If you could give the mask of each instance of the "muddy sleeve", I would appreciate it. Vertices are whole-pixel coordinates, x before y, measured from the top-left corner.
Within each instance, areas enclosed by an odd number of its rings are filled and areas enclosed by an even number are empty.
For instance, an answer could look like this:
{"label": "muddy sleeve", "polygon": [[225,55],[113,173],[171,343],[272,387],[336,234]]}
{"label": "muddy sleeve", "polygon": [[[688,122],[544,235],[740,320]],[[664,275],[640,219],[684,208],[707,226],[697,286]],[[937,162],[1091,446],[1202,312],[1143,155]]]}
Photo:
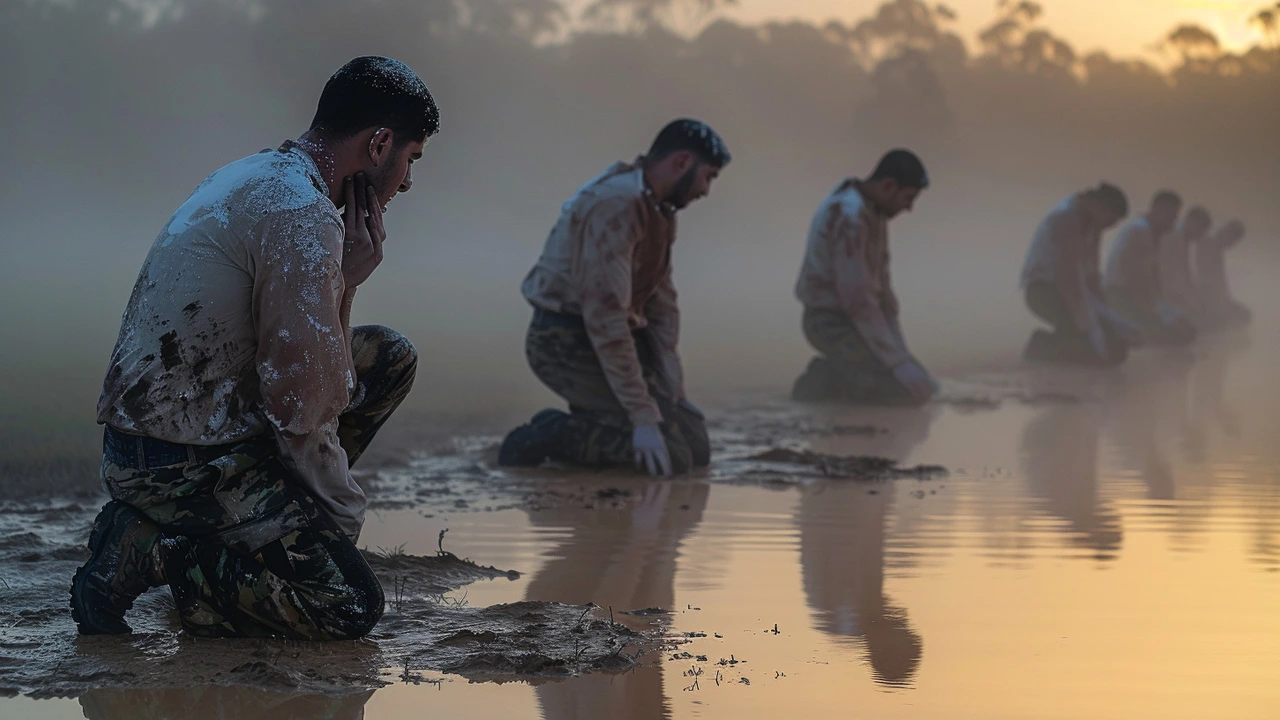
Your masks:
{"label": "muddy sleeve", "polygon": [[632,291],[633,250],[643,231],[642,217],[635,200],[627,197],[603,200],[591,208],[582,225],[581,250],[573,260],[572,276],[580,297],[586,331],[599,359],[610,388],[634,425],[656,424],[661,421],[661,414],[656,403],[649,394],[628,320]]}
{"label": "muddy sleeve", "polygon": [[675,399],[685,399],[684,381],[682,365],[678,352],[678,345],[680,333],[680,314],[678,304],[678,294],[674,283],[672,267],[668,263],[668,267],[646,309],[646,315],[656,343],[662,375]]}
{"label": "muddy sleeve", "polygon": [[357,536],[364,518],[365,495],[351,477],[347,457],[337,438],[338,416],[348,404],[355,380],[352,357],[341,310],[345,284],[340,268],[344,229],[336,219],[314,209],[282,213],[259,223],[260,252],[254,275],[253,312],[258,344],[256,360],[264,414],[273,427],[283,461],[348,535]]}
{"label": "muddy sleeve", "polygon": [[877,291],[872,272],[866,258],[866,239],[868,230],[860,221],[844,216],[840,222],[833,254],[837,292],[842,306],[850,320],[872,352],[887,367],[891,368],[912,359],[897,329],[896,299],[886,304],[884,295]]}

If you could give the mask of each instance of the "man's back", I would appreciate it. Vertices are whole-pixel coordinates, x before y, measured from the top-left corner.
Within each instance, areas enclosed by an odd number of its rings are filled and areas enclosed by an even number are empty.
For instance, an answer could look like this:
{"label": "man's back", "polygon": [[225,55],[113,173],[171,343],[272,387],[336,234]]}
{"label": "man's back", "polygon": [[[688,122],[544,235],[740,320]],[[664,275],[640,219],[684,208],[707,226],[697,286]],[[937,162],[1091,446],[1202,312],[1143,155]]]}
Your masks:
{"label": "man's back", "polygon": [[[333,304],[332,292],[342,293],[339,263],[343,226],[313,162],[303,151],[286,145],[277,151],[264,151],[224,166],[203,182],[175,213],[152,245],[130,298],[99,401],[98,420],[126,432],[179,443],[206,445],[233,442],[269,432],[260,404],[260,379],[257,366],[259,321],[267,314],[280,333],[291,334],[291,326],[329,323],[324,314],[309,311],[308,305]],[[300,295],[282,304],[281,290],[316,276],[317,272],[332,279],[332,287],[304,287]]]}
{"label": "man's back", "polygon": [[857,180],[846,180],[836,187],[821,203],[815,213],[807,237],[805,254],[795,289],[796,298],[807,308],[844,309],[839,293],[852,294],[854,288],[838,288],[836,253],[857,252],[867,272],[864,279],[871,286],[857,289],[878,297],[890,287],[887,225],[884,219],[868,211],[867,203],[857,188]]}

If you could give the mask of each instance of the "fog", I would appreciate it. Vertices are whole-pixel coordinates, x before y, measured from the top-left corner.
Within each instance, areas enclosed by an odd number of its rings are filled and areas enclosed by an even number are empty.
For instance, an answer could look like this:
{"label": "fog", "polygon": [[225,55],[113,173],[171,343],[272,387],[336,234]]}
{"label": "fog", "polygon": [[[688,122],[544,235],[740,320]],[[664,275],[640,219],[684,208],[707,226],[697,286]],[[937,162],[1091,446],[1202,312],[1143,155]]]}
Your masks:
{"label": "fog", "polygon": [[354,320],[392,325],[413,339],[422,356],[412,407],[439,412],[533,411],[550,399],[525,366],[522,336],[531,311],[518,292],[565,198],[613,161],[635,157],[670,118],[694,115],[721,131],[735,157],[707,198],[682,212],[674,262],[684,316],[683,352],[693,399],[757,388],[782,393],[809,358],[792,289],[810,217],[823,196],[843,177],[866,173],[889,147],[909,146],[922,156],[934,181],[913,212],[890,225],[894,274],[908,340],[916,354],[942,375],[1013,363],[1034,323],[1018,294],[1018,272],[1036,222],[1062,197],[1105,178],[1123,186],[1140,212],[1156,190],[1167,186],[1210,208],[1217,221],[1239,216],[1251,230],[1246,244],[1228,262],[1266,323],[1280,218],[1280,52],[1258,48],[1243,56],[1224,56],[1201,36],[1174,34],[1172,70],[1096,55],[1081,57],[1052,34],[1052,12],[993,15],[982,41],[952,34],[947,14],[911,0],[899,0],[862,25],[742,25],[704,16],[698,33],[673,34],[663,25],[671,0],[613,2],[625,15],[586,23],[553,0],[386,0],[362,4],[323,0],[188,2],[5,0],[0,15],[0,88],[5,117],[0,152],[10,167],[3,182],[0,281],[4,424],[32,425],[34,417],[92,428],[93,407],[128,294],[147,249],[173,210],[215,168],[304,132],[328,74],[357,54],[385,54],[405,61],[423,77],[442,109],[442,129],[417,165],[414,189],[389,206],[386,261],[359,293]]}

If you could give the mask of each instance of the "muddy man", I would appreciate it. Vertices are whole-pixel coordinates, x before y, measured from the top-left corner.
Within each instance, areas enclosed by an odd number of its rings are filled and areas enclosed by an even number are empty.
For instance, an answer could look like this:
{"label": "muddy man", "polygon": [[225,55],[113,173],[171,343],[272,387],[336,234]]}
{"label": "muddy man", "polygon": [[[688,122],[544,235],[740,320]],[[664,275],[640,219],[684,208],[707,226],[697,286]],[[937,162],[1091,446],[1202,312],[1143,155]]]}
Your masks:
{"label": "muddy man", "polygon": [[793,398],[799,401],[834,401],[878,405],[917,405],[928,401],[938,390],[937,383],[908,348],[900,325],[898,301],[891,284],[888,223],[900,213],[911,211],[920,193],[930,185],[923,162],[911,151],[899,149],[885,154],[869,178],[844,180],[822,201],[812,220],[795,293],[804,308],[802,326],[806,338],[819,353],[793,386]]}
{"label": "muddy man", "polygon": [[676,212],[708,194],[712,183],[732,158],[720,136],[704,122],[679,118],[662,129],[646,154],[631,162],[617,162],[583,186],[565,203],[538,262],[523,282],[522,293],[535,310],[526,338],[527,360],[538,379],[568,402],[569,411],[546,409],[508,435],[501,448],[500,463],[511,466],[535,466],[549,459],[568,464],[599,467],[639,465],[653,475],[670,475],[710,464],[710,449],[703,414],[687,399],[678,349],[680,314],[672,272],[672,248],[676,237]]}
{"label": "muddy man", "polygon": [[100,396],[97,419],[104,427],[102,478],[111,498],[96,519],[89,539],[90,560],[76,573],[71,590],[72,614],[82,634],[131,632],[124,618],[137,596],[153,586],[169,586],[185,631],[204,637],[278,636],[296,639],[344,639],[364,636],[382,616],[384,600],[380,584],[354,544],[364,521],[366,500],[349,469],[412,386],[418,358],[405,337],[383,326],[349,326],[355,288],[365,282],[383,258],[383,208],[412,185],[411,166],[440,125],[437,106],[419,76],[398,60],[360,57],[340,68],[325,85],[310,129],[298,139],[231,163],[208,177],[174,214],[155,240],[133,289]]}

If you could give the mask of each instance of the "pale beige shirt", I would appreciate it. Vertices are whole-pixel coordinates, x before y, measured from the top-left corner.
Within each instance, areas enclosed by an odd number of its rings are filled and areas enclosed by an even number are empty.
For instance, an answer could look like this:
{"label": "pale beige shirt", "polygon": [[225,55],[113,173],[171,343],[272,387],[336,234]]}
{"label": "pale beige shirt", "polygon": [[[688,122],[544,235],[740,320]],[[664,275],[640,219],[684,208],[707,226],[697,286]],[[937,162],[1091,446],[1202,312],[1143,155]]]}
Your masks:
{"label": "pale beige shirt", "polygon": [[1057,288],[1078,328],[1086,332],[1092,330],[1097,320],[1096,307],[1102,303],[1100,296],[1101,284],[1100,257],[1101,230],[1091,223],[1084,209],[1079,195],[1073,195],[1060,202],[1037,228],[1028,253],[1021,278],[1023,288],[1035,282],[1049,283]]}
{"label": "pale beige shirt", "polygon": [[660,201],[646,184],[640,158],[634,163],[618,162],[580,188],[562,207],[560,218],[551,231],[539,259],[522,284],[522,294],[534,307],[582,317],[610,387],[634,425],[655,424],[662,420],[660,409],[649,393],[631,331],[649,327],[657,346],[662,373],[676,395],[683,399],[683,372],[677,349],[680,317],[670,255],[676,232],[675,208]]}
{"label": "pale beige shirt", "polygon": [[795,288],[796,298],[808,309],[826,309],[844,312],[877,358],[890,368],[912,359],[899,325],[899,306],[891,281],[886,217],[867,202],[859,190],[860,181],[849,178],[836,187],[819,206],[812,220],[807,239],[805,256]]}
{"label": "pale beige shirt", "polygon": [[364,517],[365,495],[349,474],[347,458],[337,439],[338,416],[349,403],[355,380],[348,334],[340,310],[345,287],[341,270],[344,224],[311,157],[290,142],[276,150],[267,150],[224,166],[206,179],[175,213],[152,245],[129,300],[98,404],[98,421],[124,432],[182,444],[218,445],[270,434],[277,438],[282,458],[350,536],[358,534]]}
{"label": "pale beige shirt", "polygon": [[1159,261],[1160,238],[1156,236],[1147,217],[1140,216],[1125,224],[1118,233],[1109,255],[1104,278],[1104,288],[1122,291],[1141,309],[1151,312],[1157,312],[1161,304]]}

